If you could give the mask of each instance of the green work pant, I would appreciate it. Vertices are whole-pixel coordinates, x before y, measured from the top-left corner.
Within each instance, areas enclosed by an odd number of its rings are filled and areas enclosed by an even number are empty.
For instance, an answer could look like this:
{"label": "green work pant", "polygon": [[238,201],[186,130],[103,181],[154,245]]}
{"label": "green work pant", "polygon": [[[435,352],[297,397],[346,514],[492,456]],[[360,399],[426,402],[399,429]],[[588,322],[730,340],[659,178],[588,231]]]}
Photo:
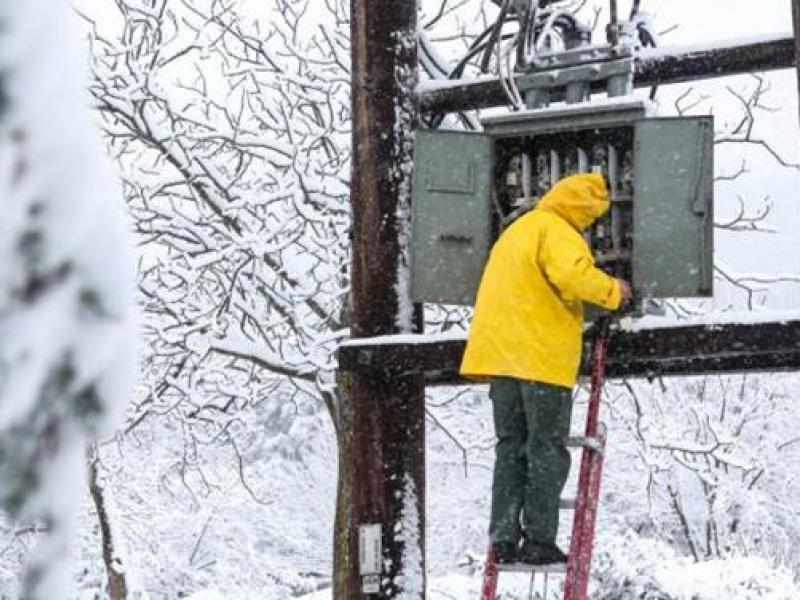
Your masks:
{"label": "green work pant", "polygon": [[495,466],[493,479],[490,536],[493,541],[517,543],[523,533],[527,539],[544,543],[555,543],[559,513],[559,499],[569,473],[571,461],[566,445],[570,426],[572,406],[571,390],[558,386],[497,376],[491,380],[490,397],[493,402],[494,423],[497,437]]}

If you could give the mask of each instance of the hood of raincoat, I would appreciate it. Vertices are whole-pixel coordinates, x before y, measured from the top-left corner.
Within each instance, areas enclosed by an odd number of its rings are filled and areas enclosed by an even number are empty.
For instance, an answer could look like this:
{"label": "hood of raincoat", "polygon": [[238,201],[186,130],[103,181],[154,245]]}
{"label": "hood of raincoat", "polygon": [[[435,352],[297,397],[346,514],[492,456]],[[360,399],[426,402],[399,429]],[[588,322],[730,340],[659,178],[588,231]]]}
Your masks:
{"label": "hood of raincoat", "polygon": [[585,230],[597,219],[606,213],[610,205],[608,194],[602,174],[579,174],[562,179],[542,198],[536,207],[555,212],[579,231]]}

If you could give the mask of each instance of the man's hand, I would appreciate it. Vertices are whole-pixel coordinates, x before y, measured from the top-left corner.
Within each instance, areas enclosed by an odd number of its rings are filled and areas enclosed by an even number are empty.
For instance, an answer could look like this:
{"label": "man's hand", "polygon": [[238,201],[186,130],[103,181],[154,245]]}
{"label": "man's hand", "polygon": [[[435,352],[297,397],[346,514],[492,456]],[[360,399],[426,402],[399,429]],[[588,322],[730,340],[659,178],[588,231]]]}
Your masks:
{"label": "man's hand", "polygon": [[632,298],[632,291],[631,287],[629,283],[623,279],[617,279],[619,285],[621,296],[621,304],[624,303]]}

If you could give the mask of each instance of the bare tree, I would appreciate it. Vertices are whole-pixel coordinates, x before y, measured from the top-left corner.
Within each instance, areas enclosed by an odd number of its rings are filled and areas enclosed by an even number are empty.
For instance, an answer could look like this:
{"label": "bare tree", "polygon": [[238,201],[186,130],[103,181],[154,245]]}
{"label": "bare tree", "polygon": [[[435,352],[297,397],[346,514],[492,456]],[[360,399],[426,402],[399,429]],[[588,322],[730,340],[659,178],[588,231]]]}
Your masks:
{"label": "bare tree", "polygon": [[[122,26],[117,32],[99,27],[90,17],[93,79],[90,89],[100,111],[110,149],[122,168],[127,201],[141,245],[139,289],[145,310],[143,379],[123,433],[134,438],[144,422],[157,420],[171,424],[184,447],[168,470],[178,473],[191,498],[219,487],[203,458],[204,449],[224,450],[233,457],[229,467],[255,502],[267,505],[273,501],[268,485],[248,479],[247,439],[256,426],[244,416],[272,397],[299,407],[322,402],[336,427],[338,412],[333,385],[333,349],[348,334],[346,310],[349,213],[347,189],[349,173],[349,92],[347,14],[342,0],[332,0],[313,10],[308,1],[276,0],[258,8],[220,0],[169,2],[162,0],[122,0],[116,4]],[[111,528],[101,529],[104,547],[116,544]],[[102,506],[103,488],[92,488],[96,505]],[[102,445],[92,465],[102,470]],[[115,566],[105,559],[112,580]]]}
{"label": "bare tree", "polygon": [[[306,3],[278,2],[267,10],[277,19],[265,33],[229,4],[217,0],[204,3],[119,3],[124,29],[116,40],[95,32],[93,94],[103,115],[111,147],[125,170],[127,197],[145,253],[141,263],[140,289],[147,309],[148,391],[140,400],[128,428],[153,415],[175,414],[199,429],[210,428],[227,441],[226,424],[235,411],[273,389],[275,380],[292,380],[297,392],[325,397],[333,417],[336,413],[328,386],[332,367],[331,350],[346,333],[345,311],[348,210],[346,205],[347,161],[347,79],[341,57],[346,55],[346,41],[335,29],[323,24],[313,36],[297,39]],[[325,11],[343,23],[341,7],[330,3]]]}

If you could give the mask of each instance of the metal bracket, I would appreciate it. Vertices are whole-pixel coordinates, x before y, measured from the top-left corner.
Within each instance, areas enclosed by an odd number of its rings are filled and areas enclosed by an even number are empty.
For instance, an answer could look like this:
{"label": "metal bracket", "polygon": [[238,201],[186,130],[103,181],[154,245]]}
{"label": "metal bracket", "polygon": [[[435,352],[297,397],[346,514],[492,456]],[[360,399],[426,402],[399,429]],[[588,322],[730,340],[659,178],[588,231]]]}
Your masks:
{"label": "metal bracket", "polygon": [[583,46],[577,48],[537,57],[534,69],[521,72],[516,81],[520,92],[524,94],[529,108],[540,108],[549,105],[552,90],[565,87],[565,98],[568,104],[578,103],[589,99],[593,82],[605,82],[609,97],[617,97],[631,94],[633,89],[634,57],[631,48],[603,46]]}

